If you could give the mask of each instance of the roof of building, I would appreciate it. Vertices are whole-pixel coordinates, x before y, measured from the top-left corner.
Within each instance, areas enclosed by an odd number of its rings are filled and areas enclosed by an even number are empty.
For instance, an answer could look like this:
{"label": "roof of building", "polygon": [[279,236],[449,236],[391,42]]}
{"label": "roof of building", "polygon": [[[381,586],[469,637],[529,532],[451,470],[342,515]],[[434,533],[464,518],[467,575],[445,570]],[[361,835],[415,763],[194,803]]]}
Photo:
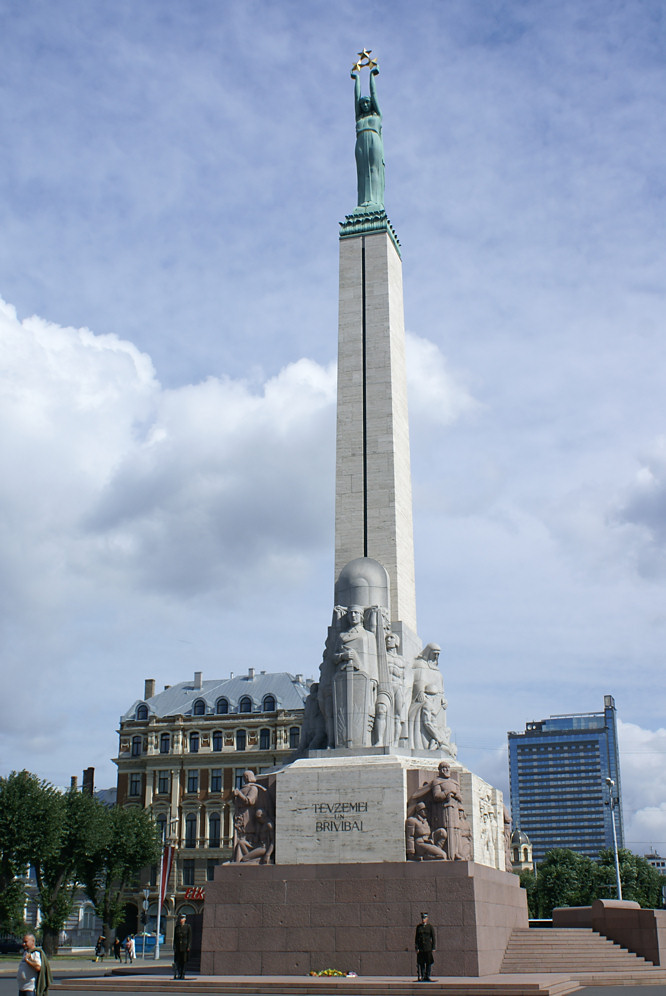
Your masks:
{"label": "roof of building", "polygon": [[240,700],[248,695],[252,702],[252,713],[263,711],[263,700],[269,694],[275,698],[277,708],[287,710],[302,709],[309,692],[310,681],[304,680],[302,675],[294,676],[287,672],[270,673],[263,671],[257,673],[250,668],[248,674],[222,679],[202,680],[200,674],[196,674],[194,680],[167,686],[160,692],[147,699],[137,699],[121,718],[121,722],[135,719],[138,706],[145,705],[149,715],[160,718],[177,715],[192,716],[195,702],[202,700],[205,704],[205,716],[217,714],[217,701],[223,697],[228,703],[228,713],[238,713]]}
{"label": "roof of building", "polygon": [[531,843],[530,839],[527,834],[518,828],[513,830],[511,837],[511,844],[529,844]]}

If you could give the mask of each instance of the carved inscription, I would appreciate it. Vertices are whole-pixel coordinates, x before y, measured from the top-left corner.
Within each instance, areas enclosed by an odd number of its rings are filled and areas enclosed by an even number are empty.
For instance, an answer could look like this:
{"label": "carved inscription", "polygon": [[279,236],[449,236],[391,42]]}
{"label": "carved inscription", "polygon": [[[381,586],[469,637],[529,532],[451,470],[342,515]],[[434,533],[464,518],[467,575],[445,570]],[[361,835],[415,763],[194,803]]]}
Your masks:
{"label": "carved inscription", "polygon": [[321,818],[315,820],[315,833],[363,831],[363,819],[345,818],[339,818],[368,812],[368,801],[359,802],[344,802],[318,803],[313,805],[314,814],[319,817],[338,817],[337,819]]}

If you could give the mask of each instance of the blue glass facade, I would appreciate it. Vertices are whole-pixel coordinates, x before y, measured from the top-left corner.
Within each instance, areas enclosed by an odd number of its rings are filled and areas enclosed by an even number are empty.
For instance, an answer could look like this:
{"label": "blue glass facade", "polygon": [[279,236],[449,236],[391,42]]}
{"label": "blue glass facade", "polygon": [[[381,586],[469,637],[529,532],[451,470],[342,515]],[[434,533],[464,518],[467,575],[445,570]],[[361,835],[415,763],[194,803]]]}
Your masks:
{"label": "blue glass facade", "polygon": [[527,723],[524,733],[509,732],[510,791],[513,826],[525,832],[532,842],[535,863],[541,861],[549,849],[562,846],[596,859],[601,849],[614,847],[607,778],[611,778],[615,784],[614,793],[616,800],[615,816],[618,847],[624,846],[620,777],[615,703],[612,695],[605,695],[603,712],[551,717],[543,721]]}

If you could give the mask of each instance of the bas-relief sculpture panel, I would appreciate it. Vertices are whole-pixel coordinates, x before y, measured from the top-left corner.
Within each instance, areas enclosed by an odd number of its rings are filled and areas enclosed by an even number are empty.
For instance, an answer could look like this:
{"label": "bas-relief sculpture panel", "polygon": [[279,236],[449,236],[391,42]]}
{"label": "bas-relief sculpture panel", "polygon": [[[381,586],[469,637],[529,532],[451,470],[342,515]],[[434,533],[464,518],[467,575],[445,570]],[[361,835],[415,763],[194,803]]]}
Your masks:
{"label": "bas-relief sculpture panel", "polygon": [[409,798],[405,825],[406,853],[407,860],[460,860],[469,861],[473,859],[472,831],[465,812],[458,776],[444,760],[439,766],[436,777],[424,782]]}
{"label": "bas-relief sculpture panel", "polygon": [[305,708],[305,717],[299,756],[310,750],[328,748],[396,747],[419,750],[437,750],[455,758],[456,752],[446,720],[447,703],[439,663],[440,647],[431,642],[414,657],[402,655],[400,636],[391,628],[388,574],[379,563],[369,558],[358,558],[344,568],[336,585],[334,610],[325,645],[318,682],[312,686]]}

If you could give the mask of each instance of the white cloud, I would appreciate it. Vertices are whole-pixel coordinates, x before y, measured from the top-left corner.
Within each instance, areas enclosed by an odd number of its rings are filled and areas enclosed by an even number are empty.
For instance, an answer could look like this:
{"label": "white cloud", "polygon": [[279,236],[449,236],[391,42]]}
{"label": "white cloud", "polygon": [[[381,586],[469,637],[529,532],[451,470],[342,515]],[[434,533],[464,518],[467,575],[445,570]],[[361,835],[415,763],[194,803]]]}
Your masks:
{"label": "white cloud", "polygon": [[633,723],[618,721],[618,737],[619,741],[625,839],[627,846],[641,855],[647,853],[653,848],[661,854],[666,856],[666,728],[650,730]]}
{"label": "white cloud", "polygon": [[406,333],[406,355],[409,383],[409,407],[412,420],[432,424],[440,427],[450,425],[461,417],[474,411],[479,406],[459,377],[450,370],[448,362],[438,347],[433,342],[412,333]]}

